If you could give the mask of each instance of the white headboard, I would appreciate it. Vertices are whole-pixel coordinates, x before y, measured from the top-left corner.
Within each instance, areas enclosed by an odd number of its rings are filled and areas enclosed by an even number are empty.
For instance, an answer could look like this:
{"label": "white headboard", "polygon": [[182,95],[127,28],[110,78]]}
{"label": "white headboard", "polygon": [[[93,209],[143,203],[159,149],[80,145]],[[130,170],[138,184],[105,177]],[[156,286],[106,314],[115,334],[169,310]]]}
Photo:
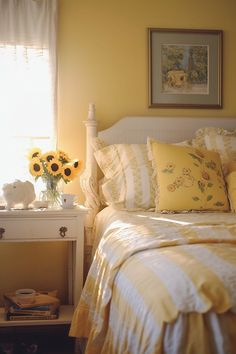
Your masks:
{"label": "white headboard", "polygon": [[85,201],[86,207],[89,207],[91,211],[87,220],[87,226],[92,227],[94,217],[98,211],[100,205],[97,190],[98,185],[97,180],[97,166],[93,154],[93,150],[90,143],[92,138],[98,136],[109,144],[120,143],[146,143],[148,136],[167,142],[177,142],[192,138],[196,130],[202,127],[209,127],[211,126],[222,127],[229,130],[236,129],[236,117],[150,117],[140,116],[123,118],[109,128],[99,132],[97,130],[97,123],[94,104],[90,104],[89,109],[88,118],[85,122],[87,139],[86,165],[85,170],[81,178],[81,187],[85,194]]}
{"label": "white headboard", "polygon": [[98,136],[108,143],[110,144],[119,143],[146,143],[148,136],[158,139],[164,142],[179,142],[193,137],[196,130],[202,127],[212,127],[210,126],[222,127],[226,129],[236,129],[236,118],[228,117],[230,118],[202,117],[144,117],[146,116],[130,117],[128,116],[123,118],[109,128],[105,130],[98,132]]}

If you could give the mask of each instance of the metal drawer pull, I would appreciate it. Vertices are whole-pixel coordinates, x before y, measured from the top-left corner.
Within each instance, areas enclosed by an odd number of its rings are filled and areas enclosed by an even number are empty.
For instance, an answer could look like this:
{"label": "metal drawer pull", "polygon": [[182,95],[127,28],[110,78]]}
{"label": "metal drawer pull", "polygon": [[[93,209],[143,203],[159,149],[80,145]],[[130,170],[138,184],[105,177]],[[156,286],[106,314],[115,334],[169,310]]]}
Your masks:
{"label": "metal drawer pull", "polygon": [[62,227],[61,226],[59,230],[60,232],[60,236],[64,238],[66,236],[66,232],[68,231],[67,227],[63,226]]}
{"label": "metal drawer pull", "polygon": [[3,237],[4,232],[5,234],[5,229],[4,228],[0,228],[0,239],[4,238]]}

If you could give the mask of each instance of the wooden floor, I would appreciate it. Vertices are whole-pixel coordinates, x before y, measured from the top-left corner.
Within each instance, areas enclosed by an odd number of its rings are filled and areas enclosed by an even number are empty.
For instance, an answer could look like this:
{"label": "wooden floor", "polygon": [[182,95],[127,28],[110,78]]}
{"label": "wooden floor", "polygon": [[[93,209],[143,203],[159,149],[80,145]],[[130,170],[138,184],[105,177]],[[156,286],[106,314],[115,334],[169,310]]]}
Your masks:
{"label": "wooden floor", "polygon": [[56,326],[18,327],[4,328],[0,328],[0,354],[75,354],[75,343],[74,339],[68,336],[69,327],[64,325],[60,325]]}

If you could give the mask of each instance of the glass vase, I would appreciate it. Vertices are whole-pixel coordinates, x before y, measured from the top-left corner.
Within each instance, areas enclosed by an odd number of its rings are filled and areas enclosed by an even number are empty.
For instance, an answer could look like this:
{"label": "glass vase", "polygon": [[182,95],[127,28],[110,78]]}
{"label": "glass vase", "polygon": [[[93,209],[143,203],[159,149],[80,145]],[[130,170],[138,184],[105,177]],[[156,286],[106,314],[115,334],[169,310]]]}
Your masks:
{"label": "glass vase", "polygon": [[48,203],[48,207],[51,208],[58,208],[60,205],[60,196],[59,181],[54,178],[48,178],[48,179],[44,181],[46,189],[45,190],[41,192],[42,198],[41,196],[42,201],[46,201]]}

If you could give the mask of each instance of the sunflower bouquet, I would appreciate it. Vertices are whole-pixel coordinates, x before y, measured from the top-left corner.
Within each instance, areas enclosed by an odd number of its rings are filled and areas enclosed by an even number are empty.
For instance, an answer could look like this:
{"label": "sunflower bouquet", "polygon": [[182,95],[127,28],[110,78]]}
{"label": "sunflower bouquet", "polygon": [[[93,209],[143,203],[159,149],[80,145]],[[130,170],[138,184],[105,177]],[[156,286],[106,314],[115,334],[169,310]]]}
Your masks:
{"label": "sunflower bouquet", "polygon": [[41,177],[46,186],[46,190],[42,192],[43,194],[43,200],[47,200],[53,206],[59,204],[60,200],[60,194],[58,189],[58,185],[60,181],[67,183],[71,182],[77,175],[81,169],[81,161],[77,159],[72,160],[65,152],[61,150],[53,151],[49,151],[44,153],[38,148],[33,148],[29,153],[29,171],[36,181]]}

